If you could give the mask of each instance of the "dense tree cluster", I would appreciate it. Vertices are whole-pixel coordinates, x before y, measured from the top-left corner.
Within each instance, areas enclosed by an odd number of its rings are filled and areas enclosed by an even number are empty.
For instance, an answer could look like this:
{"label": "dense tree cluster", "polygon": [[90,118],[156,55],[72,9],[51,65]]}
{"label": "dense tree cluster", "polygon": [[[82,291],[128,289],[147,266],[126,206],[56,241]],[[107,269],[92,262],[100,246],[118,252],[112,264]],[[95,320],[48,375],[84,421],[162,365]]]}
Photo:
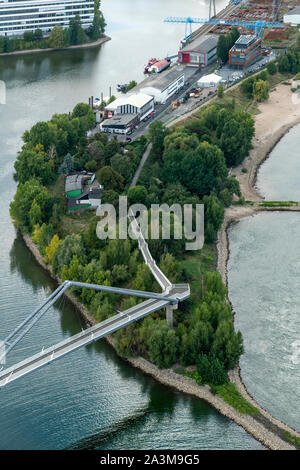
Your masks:
{"label": "dense tree cluster", "polygon": [[[150,138],[153,144],[152,152],[147,164],[140,178],[141,187],[137,190],[139,197],[143,195],[143,201],[148,207],[152,203],[164,202],[168,204],[205,203],[205,229],[206,241],[213,242],[223,219],[224,207],[230,205],[234,194],[241,197],[239,184],[235,177],[228,177],[227,167],[239,165],[249,153],[254,132],[254,122],[252,117],[247,113],[214,105],[208,107],[199,114],[197,118],[188,120],[184,126],[175,127],[171,130],[164,127],[162,123],[157,121],[150,126]],[[164,240],[158,240],[155,244],[149,241],[151,248],[157,255],[161,255],[166,249],[173,254],[184,246],[173,240],[173,247]]]}
{"label": "dense tree cluster", "polygon": [[240,35],[239,31],[235,26],[228,35],[222,34],[219,37],[217,47],[217,57],[224,63],[228,62],[229,55],[229,51],[233,46],[239,37]]}
{"label": "dense tree cluster", "polygon": [[[222,384],[227,380],[227,372],[236,365],[240,356],[243,352],[243,344],[241,332],[235,332],[232,321],[232,314],[230,306],[226,301],[226,289],[222,282],[219,274],[215,272],[208,272],[205,278],[205,291],[201,304],[193,313],[186,316],[184,320],[177,323],[175,331],[171,329],[163,318],[157,313],[134,326],[121,330],[116,334],[118,352],[124,356],[141,354],[151,360],[161,368],[167,368],[179,361],[183,366],[197,365],[197,370],[203,381],[213,383],[217,385]],[[169,263],[174,264],[174,260],[169,259]],[[162,266],[165,260],[161,259]]]}
{"label": "dense tree cluster", "polygon": [[[252,76],[248,78],[241,83],[240,88],[245,95],[249,98],[255,99],[257,101],[263,101],[268,99],[269,95],[269,84],[268,77],[269,79],[268,71],[264,70],[258,74]],[[273,72],[273,66],[275,66],[275,74],[276,72],[276,64],[272,63],[268,65],[274,64],[270,67]]]}
{"label": "dense tree cluster", "polygon": [[[84,138],[86,131],[94,125],[95,119],[93,111],[86,105],[82,103],[75,107],[71,116],[66,114],[54,115],[50,121],[46,122],[39,122],[32,127],[30,131],[25,131],[23,138],[24,144],[21,151],[18,155],[15,164],[15,179],[22,184],[32,178],[38,180],[41,184],[46,185],[56,179],[58,169],[64,173],[69,169],[73,168],[73,162],[71,162],[69,152],[80,151],[80,139]],[[80,108],[81,113],[77,112]]]}

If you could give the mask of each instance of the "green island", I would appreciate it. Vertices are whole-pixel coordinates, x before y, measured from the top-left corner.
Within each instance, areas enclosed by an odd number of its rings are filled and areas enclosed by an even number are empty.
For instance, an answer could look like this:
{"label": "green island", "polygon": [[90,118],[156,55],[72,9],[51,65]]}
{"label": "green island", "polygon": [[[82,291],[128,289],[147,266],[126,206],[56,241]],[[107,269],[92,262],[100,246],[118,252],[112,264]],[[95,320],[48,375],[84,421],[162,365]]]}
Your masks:
{"label": "green island", "polygon": [[[166,321],[164,311],[160,311],[115,333],[113,339],[117,353],[123,357],[143,357],[161,368],[173,368],[177,373],[192,378],[200,385],[209,384],[211,391],[240,412],[262,420],[259,410],[242,397],[235,385],[229,382],[228,372],[236,366],[243,351],[243,335],[234,329],[232,309],[227,300],[227,290],[216,270],[216,237],[223,221],[225,208],[233,204],[252,204],[242,195],[237,177],[229,175],[229,169],[241,164],[252,148],[251,142],[255,134],[253,117],[257,112],[257,102],[267,100],[271,89],[300,72],[300,37],[278,62],[269,64],[267,69],[246,79],[225,93],[221,92],[213,100],[176,125],[167,128],[160,120],[152,122],[149,133],[130,143],[121,143],[114,139],[109,141],[106,134],[97,133],[87,139],[86,134],[95,124],[95,115],[87,104],[78,103],[71,114],[56,114],[47,122],[39,122],[23,135],[23,146],[15,161],[15,178],[19,186],[9,210],[17,228],[31,236],[54,275],[64,279],[159,292],[159,287],[145,263],[134,240],[100,240],[96,234],[97,218],[94,211],[71,212],[66,209],[65,176],[74,170],[94,172],[98,181],[103,187],[101,198],[103,203],[111,203],[117,208],[119,195],[127,195],[129,204],[141,203],[150,208],[151,204],[205,204],[205,243],[201,251],[184,251],[185,240],[148,240],[149,249],[163,271],[172,282],[189,282],[192,296],[174,312],[174,329]],[[137,298],[119,296],[104,292],[98,293],[84,289],[73,289],[72,293],[87,309],[97,322],[107,319],[117,311],[127,309],[139,302]],[[133,176],[150,142],[152,146],[150,155],[140,175],[137,187],[130,187]],[[281,431],[281,437],[299,447],[299,440],[290,433]],[[273,201],[262,205],[282,206],[280,202]]]}
{"label": "green island", "polygon": [[51,49],[59,49],[66,48],[73,46],[88,44],[96,41],[103,36],[106,24],[102,13],[100,9],[100,0],[94,0],[94,16],[92,25],[87,30],[82,27],[80,15],[76,15],[74,18],[70,19],[68,28],[63,28],[55,25],[48,36],[44,36],[41,29],[37,29],[33,31],[25,31],[22,37],[15,36],[11,37],[5,36],[0,36],[0,52],[5,54],[20,51]]}

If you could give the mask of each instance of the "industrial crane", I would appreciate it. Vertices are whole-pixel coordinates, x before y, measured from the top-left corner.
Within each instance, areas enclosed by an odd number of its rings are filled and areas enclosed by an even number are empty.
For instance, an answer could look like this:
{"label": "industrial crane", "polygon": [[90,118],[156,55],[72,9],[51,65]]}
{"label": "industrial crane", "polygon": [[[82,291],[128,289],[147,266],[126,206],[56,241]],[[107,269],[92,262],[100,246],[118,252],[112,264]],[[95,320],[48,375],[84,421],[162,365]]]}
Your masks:
{"label": "industrial crane", "polygon": [[169,17],[164,20],[164,22],[169,23],[181,23],[185,24],[185,40],[189,39],[192,34],[192,24],[203,24],[220,25],[241,26],[248,29],[254,29],[256,36],[261,37],[264,28],[284,28],[284,24],[277,22],[272,21],[258,20],[255,22],[248,21],[235,19],[221,18],[216,18],[206,19],[187,17]]}

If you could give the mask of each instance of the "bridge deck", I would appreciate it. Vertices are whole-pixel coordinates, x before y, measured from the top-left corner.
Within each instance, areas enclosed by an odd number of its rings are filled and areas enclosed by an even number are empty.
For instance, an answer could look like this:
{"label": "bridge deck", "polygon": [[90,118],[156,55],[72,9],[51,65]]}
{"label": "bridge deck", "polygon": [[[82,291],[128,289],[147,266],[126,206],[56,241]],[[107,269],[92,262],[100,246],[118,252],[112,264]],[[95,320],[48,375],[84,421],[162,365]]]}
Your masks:
{"label": "bridge deck", "polygon": [[[143,318],[152,313],[167,306],[170,302],[167,300],[161,300],[151,299],[143,302],[102,322],[83,331],[55,345],[42,351],[11,367],[4,370],[0,375],[0,388],[17,379],[41,367],[46,365],[63,356],[79,348],[89,344],[114,332],[123,327],[127,326],[131,323]],[[165,295],[166,298],[177,299],[181,302],[190,296],[189,285],[174,285],[171,291]]]}

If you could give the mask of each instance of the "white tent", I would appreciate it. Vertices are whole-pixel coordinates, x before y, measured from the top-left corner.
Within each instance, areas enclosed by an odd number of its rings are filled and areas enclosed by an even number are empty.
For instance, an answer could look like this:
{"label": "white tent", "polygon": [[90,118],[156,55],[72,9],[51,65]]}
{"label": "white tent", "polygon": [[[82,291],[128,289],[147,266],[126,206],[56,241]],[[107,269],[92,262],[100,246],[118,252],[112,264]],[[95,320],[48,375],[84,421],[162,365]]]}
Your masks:
{"label": "white tent", "polygon": [[198,87],[202,88],[207,87],[214,87],[218,86],[218,85],[222,79],[222,77],[216,74],[212,73],[213,74],[206,75],[200,78],[197,83]]}

